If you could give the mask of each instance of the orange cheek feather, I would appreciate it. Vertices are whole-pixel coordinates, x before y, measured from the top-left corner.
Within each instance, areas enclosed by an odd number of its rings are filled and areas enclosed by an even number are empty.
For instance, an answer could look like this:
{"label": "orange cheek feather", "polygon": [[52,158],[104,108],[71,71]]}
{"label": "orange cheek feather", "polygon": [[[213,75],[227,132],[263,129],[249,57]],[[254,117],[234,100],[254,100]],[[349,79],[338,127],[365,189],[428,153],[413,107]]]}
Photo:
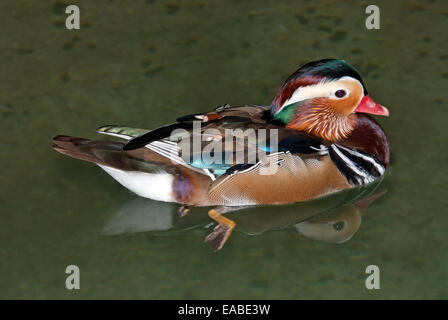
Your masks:
{"label": "orange cheek feather", "polygon": [[308,105],[303,106],[287,126],[287,127],[295,130],[302,131],[318,136],[329,141],[335,142],[345,138],[350,134],[353,129],[354,121],[351,117],[344,114],[338,111],[337,108],[347,108],[345,103],[344,105],[338,101],[338,105],[334,105],[332,100],[325,98],[313,98]]}

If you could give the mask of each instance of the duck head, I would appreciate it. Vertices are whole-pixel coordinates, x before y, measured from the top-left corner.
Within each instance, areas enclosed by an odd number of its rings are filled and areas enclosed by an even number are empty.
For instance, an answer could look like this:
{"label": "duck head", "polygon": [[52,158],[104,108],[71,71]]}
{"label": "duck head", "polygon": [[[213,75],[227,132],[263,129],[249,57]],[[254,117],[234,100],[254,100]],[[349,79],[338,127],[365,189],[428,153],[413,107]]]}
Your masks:
{"label": "duck head", "polygon": [[343,60],[335,59],[325,59],[311,62],[301,67],[289,77],[278,91],[271,106],[271,114],[275,120],[281,121],[286,127],[318,136],[326,140],[334,142],[347,138],[354,129],[356,122],[356,113],[367,113],[388,116],[389,112],[385,107],[377,103],[370,98],[361,78],[356,69]]}

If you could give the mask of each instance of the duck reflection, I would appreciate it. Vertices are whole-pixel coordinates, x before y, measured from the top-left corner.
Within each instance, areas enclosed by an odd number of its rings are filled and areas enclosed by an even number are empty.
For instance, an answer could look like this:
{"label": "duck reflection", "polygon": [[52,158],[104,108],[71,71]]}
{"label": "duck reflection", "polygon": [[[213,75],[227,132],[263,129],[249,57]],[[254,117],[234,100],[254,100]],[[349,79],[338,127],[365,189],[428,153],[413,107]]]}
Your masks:
{"label": "duck reflection", "polygon": [[342,243],[351,239],[358,230],[361,224],[361,217],[366,211],[370,203],[382,196],[386,193],[386,189],[369,195],[364,198],[353,203],[348,203],[339,207],[331,209],[324,213],[314,216],[305,221],[295,224],[294,227],[297,231],[304,236],[320,241],[335,243]]}
{"label": "duck reflection", "polygon": [[[238,222],[236,230],[249,235],[259,235],[269,230],[292,228],[305,237],[321,241],[333,243],[342,243],[352,238],[361,225],[361,217],[373,201],[384,195],[387,190],[381,186],[382,178],[373,183],[334,194],[314,200],[286,205],[255,206],[247,207],[231,207],[219,208],[229,218]],[[103,235],[114,235],[145,232],[156,234],[165,234],[197,228],[213,229],[215,223],[211,221],[207,213],[210,208],[204,207],[194,207],[187,213],[187,209],[175,204],[155,201],[139,197],[132,199],[121,206],[105,225],[102,231]]]}

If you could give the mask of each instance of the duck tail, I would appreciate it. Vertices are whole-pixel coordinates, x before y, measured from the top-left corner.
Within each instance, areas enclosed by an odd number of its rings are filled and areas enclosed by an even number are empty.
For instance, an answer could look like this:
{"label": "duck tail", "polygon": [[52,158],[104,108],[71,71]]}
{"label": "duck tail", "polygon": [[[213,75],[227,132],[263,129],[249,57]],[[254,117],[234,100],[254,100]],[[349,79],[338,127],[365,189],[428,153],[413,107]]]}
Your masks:
{"label": "duck tail", "polygon": [[97,164],[111,176],[126,188],[140,196],[160,201],[175,202],[186,204],[208,205],[208,190],[211,183],[210,177],[208,176],[172,162],[170,159],[147,148],[142,148],[130,151],[123,150],[123,143],[110,141],[96,141],[70,136],[59,135],[53,138],[53,149],[67,156]]}
{"label": "duck tail", "polygon": [[82,138],[75,137],[71,136],[59,135],[53,138],[53,149],[65,155],[78,159],[99,164],[105,165],[113,158],[117,159],[118,155],[123,153],[123,143],[108,141],[94,141]]}

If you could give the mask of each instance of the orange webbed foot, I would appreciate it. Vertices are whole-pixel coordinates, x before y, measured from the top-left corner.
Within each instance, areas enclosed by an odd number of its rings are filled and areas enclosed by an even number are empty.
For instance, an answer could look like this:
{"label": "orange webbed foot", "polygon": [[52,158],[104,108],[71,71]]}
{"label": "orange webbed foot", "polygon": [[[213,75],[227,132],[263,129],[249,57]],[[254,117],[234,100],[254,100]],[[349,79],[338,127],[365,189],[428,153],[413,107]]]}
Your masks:
{"label": "orange webbed foot", "polygon": [[235,226],[235,222],[223,216],[214,209],[213,209],[208,212],[209,217],[219,223],[210,234],[206,237],[204,241],[210,243],[214,250],[217,251],[221,250],[231,234]]}

